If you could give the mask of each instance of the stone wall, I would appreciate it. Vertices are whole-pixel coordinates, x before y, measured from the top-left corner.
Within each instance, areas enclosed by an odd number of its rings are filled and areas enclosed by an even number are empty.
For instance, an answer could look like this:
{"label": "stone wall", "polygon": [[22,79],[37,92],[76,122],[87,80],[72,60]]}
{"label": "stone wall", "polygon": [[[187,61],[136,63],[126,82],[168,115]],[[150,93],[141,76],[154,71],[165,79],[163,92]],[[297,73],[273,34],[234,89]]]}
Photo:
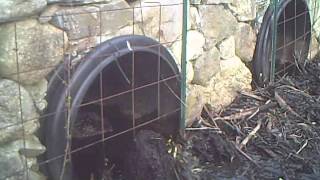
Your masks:
{"label": "stone wall", "polygon": [[[10,179],[23,179],[27,174],[23,173],[15,173],[27,166],[31,168],[28,174],[31,180],[46,179],[39,172],[36,157],[45,151],[45,147],[41,143],[35,134],[39,126],[39,118],[46,106],[47,76],[66,57],[79,58],[93,47],[106,40],[116,36],[128,34],[142,34],[153,38],[164,44],[172,53],[180,66],[182,18],[182,0],[159,0],[161,7],[161,18],[159,3],[151,3],[147,0],[137,1],[107,0],[8,0],[0,3],[0,129],[0,178],[13,175]],[[191,124],[194,119],[198,118],[204,105],[208,104],[212,109],[217,112],[232,101],[239,91],[250,90],[251,74],[245,64],[252,60],[257,33],[265,10],[268,4],[266,0],[202,0],[192,0],[190,10],[190,23],[188,27],[187,76],[187,123]],[[320,24],[318,20],[316,26],[314,40],[320,37]],[[313,40],[313,54],[319,53],[319,45]],[[316,17],[320,16],[319,11],[314,11]]]}

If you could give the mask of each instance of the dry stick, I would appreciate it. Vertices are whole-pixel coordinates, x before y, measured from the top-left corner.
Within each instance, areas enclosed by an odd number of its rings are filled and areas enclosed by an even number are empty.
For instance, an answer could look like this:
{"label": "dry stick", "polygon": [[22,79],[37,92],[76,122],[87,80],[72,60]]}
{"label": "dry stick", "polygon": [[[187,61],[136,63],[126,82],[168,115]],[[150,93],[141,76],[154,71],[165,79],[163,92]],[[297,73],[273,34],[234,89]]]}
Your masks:
{"label": "dry stick", "polygon": [[244,118],[253,114],[257,114],[256,111],[261,112],[265,111],[273,107],[276,107],[277,105],[277,103],[271,102],[272,103],[265,104],[258,107],[250,108],[244,110],[244,111],[227,116],[214,118],[213,121],[220,120],[235,120]]}
{"label": "dry stick", "polygon": [[261,101],[265,101],[265,99],[263,97],[253,94],[252,93],[243,91],[244,92],[241,92],[239,93],[245,96],[250,97],[257,100]]}
{"label": "dry stick", "polygon": [[299,154],[307,145],[309,140],[307,139],[305,142],[299,149],[296,153],[297,154]]}
{"label": "dry stick", "polygon": [[235,147],[238,152],[250,161],[258,167],[260,167],[258,163],[254,160],[247,154],[240,149],[237,145],[233,143],[231,144],[234,144]]}
{"label": "dry stick", "polygon": [[217,128],[219,128],[220,131],[219,125],[218,127],[217,123],[212,119],[214,119],[211,113],[206,106],[205,104],[204,107],[203,107],[206,112],[209,116],[212,121]]}
{"label": "dry stick", "polygon": [[274,96],[278,103],[280,107],[290,112],[297,117],[301,119],[303,119],[300,115],[293,110],[285,101],[278,93],[276,90],[274,93]]}
{"label": "dry stick", "polygon": [[257,132],[261,127],[262,121],[263,120],[259,119],[256,126],[246,137],[240,144],[239,147],[239,149],[242,149],[249,141]]}

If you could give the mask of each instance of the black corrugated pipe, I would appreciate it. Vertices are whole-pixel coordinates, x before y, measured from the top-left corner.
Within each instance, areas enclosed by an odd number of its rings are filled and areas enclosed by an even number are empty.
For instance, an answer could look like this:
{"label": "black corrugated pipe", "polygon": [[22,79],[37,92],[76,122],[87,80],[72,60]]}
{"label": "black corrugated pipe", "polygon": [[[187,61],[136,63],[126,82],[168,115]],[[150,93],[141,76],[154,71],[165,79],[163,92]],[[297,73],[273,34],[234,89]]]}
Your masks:
{"label": "black corrugated pipe", "polygon": [[[278,5],[278,11],[276,14],[277,31],[276,52],[275,62],[276,66],[275,73],[284,72],[286,68],[288,73],[289,67],[295,67],[295,60],[305,60],[307,57],[310,43],[311,33],[311,26],[310,15],[308,9],[308,3],[304,0],[281,0]],[[262,87],[268,85],[270,81],[270,74],[272,54],[272,36],[274,17],[273,19],[274,10],[273,6],[269,6],[264,16],[262,24],[259,31],[252,63],[253,81],[254,86],[258,86]]]}
{"label": "black corrugated pipe", "polygon": [[[158,132],[167,137],[176,135],[179,129],[180,111],[180,74],[174,59],[164,46],[153,40],[144,36],[131,35],[114,38],[101,44],[84,57],[79,64],[70,69],[71,74],[69,79],[67,65],[61,64],[51,78],[47,95],[48,107],[41,127],[43,140],[47,150],[40,163],[45,165],[46,174],[50,180],[59,180],[63,171],[63,180],[70,180],[89,179],[89,168],[97,168],[89,161],[101,159],[98,152],[85,152],[101,147],[112,148],[104,151],[111,156],[117,156],[114,161],[123,156],[121,151],[125,150],[127,141],[121,136],[105,141],[105,145],[101,143],[92,147],[83,147],[85,145],[101,139],[100,135],[79,143],[73,137],[74,127],[87,111],[96,111],[98,116],[102,115],[105,126],[112,126],[112,133],[106,134],[106,138],[125,130],[132,128],[133,114],[137,125],[154,120],[157,120],[146,127]],[[72,154],[64,167],[64,160],[68,142],[72,151],[82,147],[86,148]],[[67,129],[68,115],[70,123],[70,137]],[[111,97],[100,101],[99,97]],[[89,103],[95,99],[97,103]],[[68,111],[67,104],[71,103]],[[134,61],[134,68],[131,67]],[[134,94],[131,89],[135,89]],[[77,164],[82,161],[82,165]],[[131,100],[134,95],[134,101]],[[82,156],[79,160],[78,156]]]}

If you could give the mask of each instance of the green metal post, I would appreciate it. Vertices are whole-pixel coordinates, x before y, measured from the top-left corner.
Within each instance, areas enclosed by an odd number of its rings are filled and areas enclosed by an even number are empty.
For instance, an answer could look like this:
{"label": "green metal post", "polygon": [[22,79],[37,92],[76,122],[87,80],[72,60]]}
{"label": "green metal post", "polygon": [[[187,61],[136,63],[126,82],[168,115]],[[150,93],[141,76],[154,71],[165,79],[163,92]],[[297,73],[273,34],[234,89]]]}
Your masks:
{"label": "green metal post", "polygon": [[273,8],[273,22],[272,39],[272,58],[271,62],[270,77],[270,83],[274,83],[275,75],[275,69],[276,53],[277,49],[276,45],[277,37],[277,23],[278,5],[278,0],[272,0]]}
{"label": "green metal post", "polygon": [[181,108],[180,131],[181,130],[183,131],[185,128],[186,108],[185,106],[186,98],[186,76],[187,56],[187,38],[188,24],[189,4],[189,0],[183,0],[183,18],[182,37],[181,64]]}

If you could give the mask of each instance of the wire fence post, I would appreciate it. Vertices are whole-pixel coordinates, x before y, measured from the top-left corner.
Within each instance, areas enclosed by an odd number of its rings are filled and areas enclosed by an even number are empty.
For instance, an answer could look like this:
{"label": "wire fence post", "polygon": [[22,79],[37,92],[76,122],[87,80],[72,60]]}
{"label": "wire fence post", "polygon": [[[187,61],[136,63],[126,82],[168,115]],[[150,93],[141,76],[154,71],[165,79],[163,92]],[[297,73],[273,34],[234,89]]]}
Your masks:
{"label": "wire fence post", "polygon": [[188,24],[189,4],[189,0],[183,0],[183,17],[182,34],[182,38],[181,65],[181,101],[182,99],[181,107],[180,131],[184,131],[185,127],[186,109],[185,105],[186,101],[186,77],[187,53],[187,38]]}

